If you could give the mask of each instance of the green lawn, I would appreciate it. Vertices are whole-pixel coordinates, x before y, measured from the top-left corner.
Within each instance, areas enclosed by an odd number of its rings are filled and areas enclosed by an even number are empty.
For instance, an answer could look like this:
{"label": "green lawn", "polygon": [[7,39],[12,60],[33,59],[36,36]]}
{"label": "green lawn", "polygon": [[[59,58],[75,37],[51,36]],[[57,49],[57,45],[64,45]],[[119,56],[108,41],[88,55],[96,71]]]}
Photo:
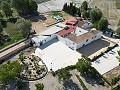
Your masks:
{"label": "green lawn", "polygon": [[4,30],[3,31],[4,33],[9,35],[11,39],[9,42],[4,43],[4,45],[0,46],[0,50],[1,49],[5,47],[18,41],[22,39],[23,39],[22,33],[14,29],[14,25],[16,24],[9,22],[7,22],[7,27],[2,29]]}

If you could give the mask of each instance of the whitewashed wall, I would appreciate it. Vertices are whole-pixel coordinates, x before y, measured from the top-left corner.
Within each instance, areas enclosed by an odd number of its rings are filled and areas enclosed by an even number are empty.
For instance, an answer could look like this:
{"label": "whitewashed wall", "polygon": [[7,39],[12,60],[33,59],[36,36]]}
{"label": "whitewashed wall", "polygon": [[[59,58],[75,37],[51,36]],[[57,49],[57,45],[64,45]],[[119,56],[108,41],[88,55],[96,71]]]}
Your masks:
{"label": "whitewashed wall", "polygon": [[97,34],[96,37],[88,39],[87,43],[86,41],[85,41],[78,44],[77,45],[77,49],[81,48],[83,45],[86,45],[94,41],[99,39],[100,37],[101,39],[102,33],[103,32],[101,32]]}
{"label": "whitewashed wall", "polygon": [[[52,34],[52,35],[48,37],[42,41],[40,41],[44,44],[58,37],[54,34]],[[33,40],[31,41],[36,44],[34,44],[35,48],[36,46],[40,46],[40,42],[37,41],[37,42]]]}
{"label": "whitewashed wall", "polygon": [[58,35],[57,36],[59,41],[64,42],[62,43],[66,44],[66,42],[65,38]]}
{"label": "whitewashed wall", "polygon": [[52,34],[52,35],[48,37],[44,40],[41,42],[44,44],[58,37],[54,34]]}
{"label": "whitewashed wall", "polygon": [[66,45],[71,48],[71,49],[76,50],[77,46],[77,44],[76,43],[72,41],[67,38],[66,39]]}

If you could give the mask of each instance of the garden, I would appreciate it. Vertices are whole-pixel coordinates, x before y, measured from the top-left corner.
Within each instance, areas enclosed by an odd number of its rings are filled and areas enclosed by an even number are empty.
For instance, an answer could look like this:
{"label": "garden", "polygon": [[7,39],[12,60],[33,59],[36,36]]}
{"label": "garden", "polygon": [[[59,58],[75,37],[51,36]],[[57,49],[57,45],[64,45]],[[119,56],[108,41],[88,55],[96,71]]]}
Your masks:
{"label": "garden", "polygon": [[[22,68],[22,72],[21,73],[22,79],[26,79],[30,80],[30,81],[39,79],[43,77],[47,74],[48,70],[47,72],[47,67],[46,66],[40,58],[36,56],[32,55],[27,56],[23,56],[23,54],[19,55],[23,58],[19,59],[21,60]],[[24,60],[21,59],[24,58]]]}

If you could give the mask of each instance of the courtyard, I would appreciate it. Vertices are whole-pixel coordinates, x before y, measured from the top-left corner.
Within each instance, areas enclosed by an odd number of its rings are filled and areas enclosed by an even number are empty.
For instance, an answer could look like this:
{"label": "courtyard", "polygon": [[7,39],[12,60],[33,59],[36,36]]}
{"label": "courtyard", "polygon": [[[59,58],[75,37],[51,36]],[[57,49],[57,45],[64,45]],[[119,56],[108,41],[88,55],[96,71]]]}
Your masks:
{"label": "courtyard", "polygon": [[57,40],[57,39],[53,39],[55,40],[50,41],[42,46],[40,46],[40,47],[36,49],[35,54],[37,56],[41,58],[48,68],[48,70],[49,72],[51,68],[53,71],[55,71],[62,68],[72,65],[75,65],[78,61],[79,58],[81,58],[81,54],[75,51],[74,51],[71,49],[66,45],[60,41]]}
{"label": "courtyard", "polygon": [[101,39],[95,41],[77,50],[77,51],[85,56],[90,57],[88,58],[92,59],[96,56],[97,56],[103,52],[106,51],[107,48],[110,47],[114,46],[115,44],[113,42],[109,41],[106,39],[101,38]]}

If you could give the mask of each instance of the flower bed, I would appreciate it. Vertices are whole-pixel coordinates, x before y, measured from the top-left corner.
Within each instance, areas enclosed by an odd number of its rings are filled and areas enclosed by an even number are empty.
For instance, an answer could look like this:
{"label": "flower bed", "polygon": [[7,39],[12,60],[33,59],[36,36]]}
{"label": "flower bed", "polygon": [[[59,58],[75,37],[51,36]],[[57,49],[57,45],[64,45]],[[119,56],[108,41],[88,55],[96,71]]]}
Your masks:
{"label": "flower bed", "polygon": [[22,68],[22,73],[21,74],[23,79],[26,79],[32,81],[37,80],[43,77],[47,74],[48,71],[46,65],[45,64],[39,65],[38,63],[43,61],[38,57],[32,55],[30,56],[25,56],[25,60],[22,62],[23,70]]}

